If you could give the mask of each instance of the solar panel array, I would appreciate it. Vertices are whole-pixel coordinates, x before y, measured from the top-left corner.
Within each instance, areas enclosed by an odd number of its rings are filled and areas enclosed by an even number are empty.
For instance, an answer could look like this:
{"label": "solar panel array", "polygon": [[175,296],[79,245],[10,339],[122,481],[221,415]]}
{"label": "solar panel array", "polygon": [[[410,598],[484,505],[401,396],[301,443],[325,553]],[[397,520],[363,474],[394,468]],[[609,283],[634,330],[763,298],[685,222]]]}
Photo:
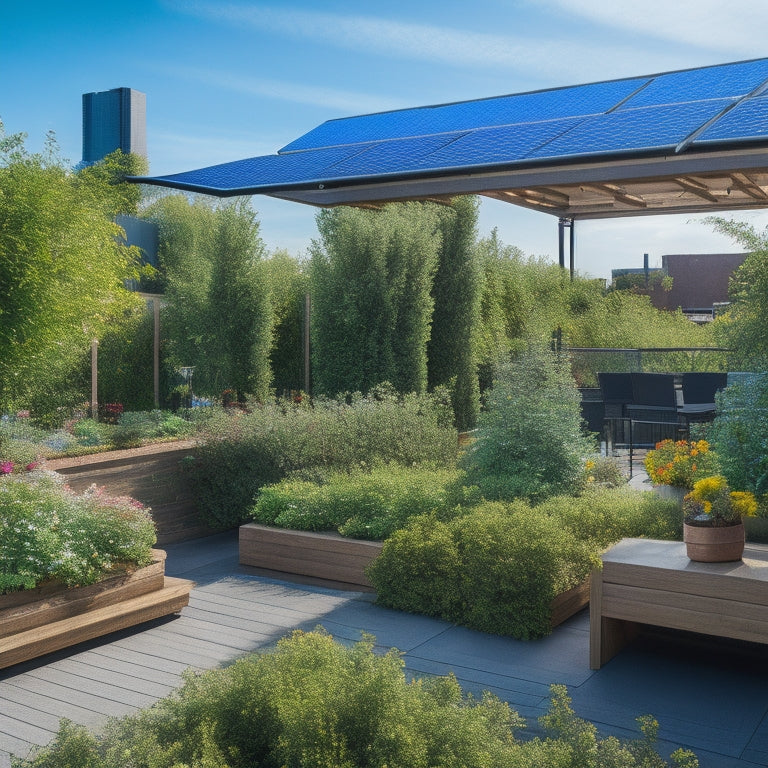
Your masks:
{"label": "solar panel array", "polygon": [[447,172],[562,161],[568,159],[677,151],[681,148],[766,140],[768,132],[768,58],[759,60],[470,101],[329,120],[284,147],[278,154],[248,159],[145,181],[215,193],[249,193],[332,182]]}

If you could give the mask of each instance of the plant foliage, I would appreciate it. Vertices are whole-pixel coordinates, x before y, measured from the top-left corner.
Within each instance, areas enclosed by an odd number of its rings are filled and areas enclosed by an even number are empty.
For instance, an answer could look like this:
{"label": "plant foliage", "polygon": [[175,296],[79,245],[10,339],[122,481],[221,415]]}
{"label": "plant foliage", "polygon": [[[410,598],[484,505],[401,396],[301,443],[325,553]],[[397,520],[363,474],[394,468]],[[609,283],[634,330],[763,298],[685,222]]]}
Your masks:
{"label": "plant foliage", "polygon": [[488,499],[512,499],[517,497],[539,499],[560,493],[577,491],[583,479],[583,460],[595,450],[592,442],[586,438],[582,430],[579,395],[566,361],[548,350],[531,346],[515,357],[511,364],[503,364],[499,371],[499,377],[487,397],[487,409],[480,416],[476,438],[466,456],[465,462],[470,482],[477,485]]}
{"label": "plant foliage", "polygon": [[151,558],[151,548],[155,541],[155,528],[149,512],[138,501],[125,497],[109,497],[94,485],[82,495],[76,495],[47,473],[36,471],[21,476],[9,475],[0,478],[0,592],[32,588],[49,579],[56,579],[67,585],[80,585],[93,583],[116,564],[147,565]]}
{"label": "plant foliage", "polygon": [[199,507],[205,519],[215,526],[232,526],[247,520],[257,492],[262,486],[277,482],[291,472],[315,470],[321,474],[331,470],[348,470],[385,462],[413,465],[427,462],[451,466],[457,458],[457,435],[451,424],[450,407],[434,395],[397,395],[388,387],[377,387],[366,397],[357,394],[335,400],[318,400],[311,406],[288,403],[270,403],[255,407],[250,413],[225,414],[205,425],[192,474]]}
{"label": "plant foliage", "polygon": [[[374,653],[374,638],[368,637],[348,648],[338,644],[322,631],[298,632],[280,641],[275,650],[243,658],[227,668],[187,677],[183,689],[140,714],[113,720],[98,739],[83,728],[64,721],[53,744],[29,759],[14,761],[14,768],[179,768],[192,765],[213,768],[495,768],[660,768],[669,764],[655,751],[658,724],[650,717],[639,719],[642,737],[624,742],[612,736],[600,740],[595,727],[575,716],[564,686],[552,686],[549,712],[541,720],[547,736],[524,741],[516,737],[525,724],[521,716],[489,692],[478,699],[463,693],[455,677],[406,679],[402,659],[394,648],[382,656]],[[697,768],[694,754],[679,749],[671,758],[679,768]]]}

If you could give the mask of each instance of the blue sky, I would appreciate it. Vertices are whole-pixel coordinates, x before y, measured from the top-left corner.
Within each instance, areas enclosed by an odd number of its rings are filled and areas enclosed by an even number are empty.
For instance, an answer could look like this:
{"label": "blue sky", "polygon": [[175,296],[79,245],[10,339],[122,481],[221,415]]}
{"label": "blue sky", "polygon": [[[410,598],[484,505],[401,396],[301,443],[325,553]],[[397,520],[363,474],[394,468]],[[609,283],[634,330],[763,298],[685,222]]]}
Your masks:
{"label": "blue sky", "polygon": [[[40,150],[47,131],[54,130],[63,155],[74,164],[81,159],[81,94],[125,85],[146,93],[148,145],[152,174],[171,173],[273,152],[327,119],[396,108],[448,102],[767,56],[764,31],[768,28],[768,4],[763,0],[489,0],[390,0],[385,3],[297,0],[291,1],[137,0],[12,3],[0,0],[0,115],[7,133],[26,132],[28,149]],[[736,245],[716,235],[697,217],[666,216],[576,223],[577,270],[595,276],[608,277],[612,266],[642,266],[643,253],[649,253],[652,266],[666,253],[735,251]],[[557,225],[555,217],[484,199],[480,216],[481,235],[497,226],[501,239],[531,254],[557,260]],[[263,237],[269,249],[285,248],[300,256],[316,234],[314,208],[256,196]],[[761,229],[768,225],[768,213],[737,214]]]}

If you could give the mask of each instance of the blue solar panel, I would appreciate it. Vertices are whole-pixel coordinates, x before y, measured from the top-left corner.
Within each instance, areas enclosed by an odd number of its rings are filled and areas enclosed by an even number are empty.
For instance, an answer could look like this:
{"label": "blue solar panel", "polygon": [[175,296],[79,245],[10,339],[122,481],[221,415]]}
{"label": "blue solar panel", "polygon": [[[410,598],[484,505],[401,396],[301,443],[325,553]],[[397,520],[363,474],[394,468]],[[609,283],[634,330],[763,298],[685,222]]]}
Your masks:
{"label": "blue solar panel", "polygon": [[366,150],[344,159],[329,169],[329,173],[337,177],[344,177],[405,171],[423,167],[423,158],[461,137],[464,133],[452,133],[380,142],[371,146]]}
{"label": "blue solar panel", "polygon": [[748,94],[768,79],[768,60],[759,60],[664,74],[657,76],[637,94],[626,102],[621,108],[628,109],[647,106],[697,101],[705,99],[734,98]]}
{"label": "blue solar panel", "polygon": [[732,100],[723,100],[697,102],[692,104],[669,105],[632,110],[621,110],[587,119],[568,132],[532,152],[529,157],[542,159],[593,154],[650,150],[675,146],[730,104]]}
{"label": "blue solar panel", "polygon": [[709,142],[735,140],[766,139],[768,135],[768,97],[751,98],[740,104],[730,111],[697,138],[693,145]]}
{"label": "blue solar panel", "polygon": [[582,122],[585,118],[571,118],[564,120],[555,120],[537,123],[481,129],[469,132],[450,144],[424,158],[423,167],[445,168],[513,162],[525,158],[538,147],[567,131]]}
{"label": "blue solar panel", "polygon": [[273,155],[256,157],[177,174],[156,178],[160,182],[177,184],[182,188],[198,187],[221,190],[252,189],[296,182],[318,181],[328,178],[329,174],[328,168],[346,157],[352,156],[364,150],[367,146],[338,147],[285,155]]}
{"label": "blue solar panel", "polygon": [[636,78],[492,98],[445,105],[417,108],[328,121],[283,148],[280,153],[306,149],[469,130],[484,127],[498,126],[602,113],[618,104],[647,82],[647,78]]}

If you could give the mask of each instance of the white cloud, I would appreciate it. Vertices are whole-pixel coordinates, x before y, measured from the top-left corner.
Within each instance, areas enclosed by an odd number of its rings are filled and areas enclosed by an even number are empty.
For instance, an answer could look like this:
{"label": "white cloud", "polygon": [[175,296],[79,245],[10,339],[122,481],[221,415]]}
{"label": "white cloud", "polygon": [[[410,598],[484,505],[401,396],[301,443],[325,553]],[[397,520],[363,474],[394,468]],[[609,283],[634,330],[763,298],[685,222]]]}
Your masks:
{"label": "white cloud", "polygon": [[765,56],[765,31],[768,26],[768,4],[763,0],[669,0],[588,0],[544,0],[550,5],[593,22],[650,36],[657,39],[673,41],[676,45],[691,45],[704,49],[732,54],[739,59]]}
{"label": "white cloud", "polygon": [[[335,47],[393,58],[424,61],[457,67],[489,68],[497,71],[521,72],[562,85],[565,74],[566,82],[605,78],[605,61],[612,62],[611,76],[617,77],[646,72],[648,65],[646,53],[638,49],[584,39],[517,37],[432,25],[394,21],[382,17],[336,14],[257,5],[215,4],[206,1],[183,3],[177,1],[172,6],[179,12],[192,13],[213,22],[222,22],[280,34],[289,37],[319,41]],[[680,67],[680,56],[673,50],[667,55],[654,55],[654,69]],[[569,62],[565,70],[562,62]],[[564,6],[571,0],[562,0]]]}
{"label": "white cloud", "polygon": [[243,77],[227,72],[191,67],[173,67],[165,69],[169,73],[222,89],[323,108],[344,113],[359,114],[365,112],[385,111],[406,106],[402,101],[382,96],[339,89],[257,77]]}

